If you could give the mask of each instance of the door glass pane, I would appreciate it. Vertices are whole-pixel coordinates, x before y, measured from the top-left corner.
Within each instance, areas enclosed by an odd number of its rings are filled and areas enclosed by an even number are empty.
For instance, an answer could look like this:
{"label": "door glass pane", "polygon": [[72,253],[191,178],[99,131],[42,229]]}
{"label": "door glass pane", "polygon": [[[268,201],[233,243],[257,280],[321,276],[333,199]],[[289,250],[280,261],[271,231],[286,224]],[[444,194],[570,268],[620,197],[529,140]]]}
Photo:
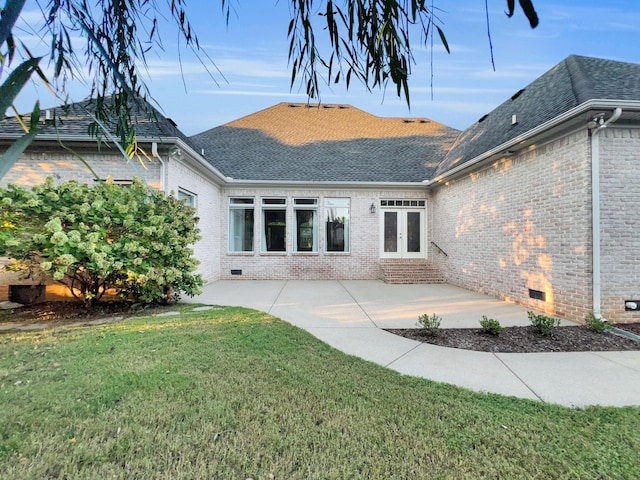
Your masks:
{"label": "door glass pane", "polygon": [[419,253],[421,250],[421,224],[420,219],[421,215],[420,212],[407,212],[406,237],[406,246],[407,252]]}
{"label": "door glass pane", "polygon": [[397,216],[397,212],[386,211],[384,214],[384,252],[398,252],[398,233],[397,229],[398,225]]}

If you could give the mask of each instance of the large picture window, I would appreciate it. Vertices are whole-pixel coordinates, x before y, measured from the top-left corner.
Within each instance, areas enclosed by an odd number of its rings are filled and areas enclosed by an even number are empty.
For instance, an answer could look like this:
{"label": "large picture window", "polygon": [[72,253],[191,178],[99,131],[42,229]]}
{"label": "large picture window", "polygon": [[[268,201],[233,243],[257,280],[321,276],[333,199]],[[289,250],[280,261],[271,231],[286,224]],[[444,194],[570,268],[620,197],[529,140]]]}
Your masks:
{"label": "large picture window", "polygon": [[286,199],[282,198],[262,198],[262,221],[261,250],[264,252],[286,252]]}
{"label": "large picture window", "polygon": [[252,252],[254,249],[254,198],[230,198],[229,209],[229,252]]}
{"label": "large picture window", "polygon": [[324,204],[326,235],[326,252],[349,252],[350,245],[349,242],[350,218],[350,199],[346,198],[325,198]]}
{"label": "large picture window", "polygon": [[317,199],[306,199],[294,199],[294,251],[299,252],[318,252],[318,212],[317,208],[318,203]]}

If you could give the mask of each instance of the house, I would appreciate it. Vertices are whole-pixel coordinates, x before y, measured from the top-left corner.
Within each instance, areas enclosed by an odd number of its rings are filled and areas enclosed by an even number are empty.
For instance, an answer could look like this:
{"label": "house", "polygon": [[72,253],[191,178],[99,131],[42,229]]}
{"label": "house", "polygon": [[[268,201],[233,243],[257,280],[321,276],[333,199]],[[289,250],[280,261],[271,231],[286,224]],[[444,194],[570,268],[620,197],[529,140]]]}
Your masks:
{"label": "house", "polygon": [[[32,185],[49,175],[93,181],[82,165],[57,142],[84,155],[100,175],[128,181],[134,174],[168,193],[174,193],[197,207],[204,239],[195,247],[204,279],[376,279],[419,282],[444,281],[570,319],[581,320],[591,311],[615,322],[640,321],[640,237],[635,228],[640,195],[640,65],[571,55],[462,132],[426,118],[379,118],[348,105],[317,105],[282,103],[188,138],[168,119],[157,113],[157,122],[140,115],[138,122],[138,145],[155,156],[142,170],[136,161],[125,163],[115,147],[96,150],[95,141],[86,134],[89,117],[78,103],[66,113],[56,109],[49,117],[59,119],[54,126],[44,119],[41,135],[2,181]],[[20,134],[14,118],[0,122],[0,151]]]}

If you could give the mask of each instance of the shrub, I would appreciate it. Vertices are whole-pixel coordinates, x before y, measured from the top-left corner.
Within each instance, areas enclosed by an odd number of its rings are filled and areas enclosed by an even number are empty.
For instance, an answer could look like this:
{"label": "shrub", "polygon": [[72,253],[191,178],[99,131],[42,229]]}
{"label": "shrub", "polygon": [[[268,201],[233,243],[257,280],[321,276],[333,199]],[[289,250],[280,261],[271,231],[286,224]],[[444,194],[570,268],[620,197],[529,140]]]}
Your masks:
{"label": "shrub", "polygon": [[430,336],[436,336],[441,332],[440,325],[442,319],[434,313],[431,317],[427,314],[420,315],[418,318],[418,322],[422,327],[424,333]]}
{"label": "shrub", "polygon": [[585,325],[588,330],[599,333],[603,333],[611,329],[613,327],[609,323],[600,319],[596,318],[593,312],[589,312],[585,317]]}
{"label": "shrub", "polygon": [[552,335],[556,327],[560,325],[560,320],[556,318],[547,316],[542,314],[536,314],[529,310],[528,315],[529,319],[534,330],[539,335],[547,337]]}
{"label": "shrub", "polygon": [[197,264],[190,246],[200,238],[194,209],[177,200],[147,186],[137,178],[126,189],[109,181],[91,185],[71,181],[56,185],[50,177],[45,183],[29,190],[13,185],[0,190],[0,255],[11,257],[13,270],[36,270],[69,288],[72,294],[89,306],[95,304],[112,287],[123,297],[143,302],[177,300],[181,292],[191,296],[198,293],[203,282],[200,276],[194,274]]}
{"label": "shrub", "polygon": [[505,328],[501,326],[499,321],[495,319],[491,318],[487,318],[484,314],[481,321],[480,319],[480,324],[484,333],[490,334],[496,336],[500,334]]}

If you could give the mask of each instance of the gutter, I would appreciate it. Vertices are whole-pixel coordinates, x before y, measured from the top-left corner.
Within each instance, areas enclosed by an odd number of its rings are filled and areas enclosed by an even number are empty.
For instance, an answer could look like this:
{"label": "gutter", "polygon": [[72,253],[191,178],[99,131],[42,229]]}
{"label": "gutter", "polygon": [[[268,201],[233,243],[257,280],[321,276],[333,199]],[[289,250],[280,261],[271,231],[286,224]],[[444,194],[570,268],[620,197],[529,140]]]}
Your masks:
{"label": "gutter", "polygon": [[177,138],[175,140],[175,144],[185,151],[202,167],[214,176],[214,177],[220,184],[224,184],[228,182],[229,178],[207,161],[205,159],[201,153],[197,152],[188,144],[181,139]]}
{"label": "gutter", "polygon": [[593,279],[593,293],[592,297],[593,306],[592,310],[595,317],[602,321],[607,321],[602,317],[601,308],[601,241],[600,222],[601,218],[600,207],[600,150],[599,133],[605,128],[619,119],[622,113],[622,109],[617,107],[609,119],[605,121],[603,116],[597,117],[592,120],[594,125],[590,132],[591,141],[592,187],[592,257]]}
{"label": "gutter", "polygon": [[425,182],[369,182],[355,181],[351,182],[339,181],[289,181],[267,180],[257,180],[235,179],[230,177],[226,177],[226,186],[235,188],[244,187],[252,188],[253,187],[266,187],[293,188],[304,187],[308,189],[340,188],[359,189],[365,190],[370,189],[378,190],[382,188],[402,189],[413,190],[425,187]]}
{"label": "gutter", "polygon": [[425,187],[430,187],[442,182],[448,178],[485,160],[493,156],[518,146],[521,143],[565,122],[582,113],[595,109],[610,110],[612,107],[617,108],[640,108],[640,102],[633,100],[623,100],[593,99],[587,101],[540,125],[519,136],[507,141],[492,149],[444,173],[433,179],[424,182]]}

